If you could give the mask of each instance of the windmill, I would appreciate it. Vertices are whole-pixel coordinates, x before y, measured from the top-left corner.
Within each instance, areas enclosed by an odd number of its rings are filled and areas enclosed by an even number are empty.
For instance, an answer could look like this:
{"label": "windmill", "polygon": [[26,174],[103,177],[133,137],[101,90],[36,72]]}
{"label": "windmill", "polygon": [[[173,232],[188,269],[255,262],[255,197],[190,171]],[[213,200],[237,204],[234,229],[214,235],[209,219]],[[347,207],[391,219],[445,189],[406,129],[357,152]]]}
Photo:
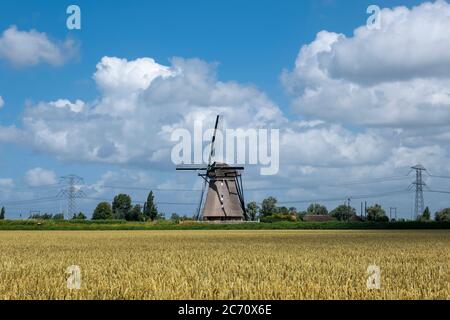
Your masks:
{"label": "windmill", "polygon": [[[244,170],[244,166],[231,166],[227,164],[212,162],[215,155],[215,143],[217,130],[220,118],[219,114],[216,119],[214,133],[212,138],[210,155],[207,165],[183,165],[177,166],[176,170],[181,171],[197,171],[199,176],[203,179],[203,186],[201,191],[201,195],[195,218],[199,220],[214,222],[215,221],[243,221],[246,216],[245,204],[243,194],[242,177],[240,171]],[[208,189],[204,206],[202,207],[205,192],[208,185]]]}

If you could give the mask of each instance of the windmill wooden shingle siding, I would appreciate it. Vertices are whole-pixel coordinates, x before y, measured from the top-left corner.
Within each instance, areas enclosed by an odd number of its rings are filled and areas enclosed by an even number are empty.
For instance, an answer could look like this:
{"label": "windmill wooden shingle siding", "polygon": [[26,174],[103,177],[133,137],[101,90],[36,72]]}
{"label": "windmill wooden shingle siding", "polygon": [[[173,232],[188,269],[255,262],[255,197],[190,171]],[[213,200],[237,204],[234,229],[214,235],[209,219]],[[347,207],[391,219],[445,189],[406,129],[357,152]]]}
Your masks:
{"label": "windmill wooden shingle siding", "polygon": [[208,192],[202,214],[204,220],[211,221],[229,221],[244,220],[245,213],[243,206],[243,200],[241,196],[241,190],[240,175],[238,171],[225,164],[216,164],[216,169],[210,172],[208,187]]}
{"label": "windmill wooden shingle siding", "polygon": [[[211,145],[211,151],[207,166],[201,165],[183,165],[177,166],[177,170],[184,171],[199,171],[198,175],[204,180],[201,196],[198,208],[195,214],[196,219],[206,221],[241,221],[245,220],[246,215],[242,184],[242,177],[240,172],[245,168],[241,166],[231,166],[227,164],[212,162],[215,152],[214,145],[219,119],[217,115],[214,132]],[[202,210],[203,199],[207,185],[208,187],[205,204]]]}

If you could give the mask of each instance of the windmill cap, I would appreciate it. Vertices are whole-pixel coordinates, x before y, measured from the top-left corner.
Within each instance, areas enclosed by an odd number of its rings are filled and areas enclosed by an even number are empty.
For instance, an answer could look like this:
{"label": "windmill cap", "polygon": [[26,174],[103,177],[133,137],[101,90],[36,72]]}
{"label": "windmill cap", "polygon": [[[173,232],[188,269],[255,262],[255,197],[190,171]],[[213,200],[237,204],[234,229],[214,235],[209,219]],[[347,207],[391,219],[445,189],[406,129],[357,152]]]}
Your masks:
{"label": "windmill cap", "polygon": [[412,169],[421,170],[426,170],[424,166],[420,164],[418,164],[414,166],[413,165]]}

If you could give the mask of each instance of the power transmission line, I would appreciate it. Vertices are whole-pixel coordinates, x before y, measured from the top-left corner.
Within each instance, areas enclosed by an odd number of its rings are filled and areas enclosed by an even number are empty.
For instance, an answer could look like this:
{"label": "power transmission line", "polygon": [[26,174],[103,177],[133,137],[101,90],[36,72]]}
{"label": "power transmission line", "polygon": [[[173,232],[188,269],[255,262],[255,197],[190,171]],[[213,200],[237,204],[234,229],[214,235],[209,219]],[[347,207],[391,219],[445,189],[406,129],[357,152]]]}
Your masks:
{"label": "power transmission line", "polygon": [[[371,184],[384,182],[397,181],[408,179],[408,175],[401,176],[397,176],[381,177],[375,178],[368,180],[350,180],[346,182],[335,184],[323,185],[329,187],[338,187],[355,185],[362,184]],[[116,186],[108,185],[101,185],[100,188],[114,189],[121,190],[139,190],[146,191],[150,190],[154,191],[171,192],[201,192],[201,189],[175,189],[154,187],[150,186],[146,187],[138,187],[122,186],[114,185]],[[272,187],[250,188],[246,188],[245,191],[260,191],[283,190],[293,190],[299,187],[294,186],[284,187]]]}
{"label": "power transmission line", "polygon": [[[321,186],[328,187],[338,187],[349,186],[358,185],[373,184],[386,182],[397,181],[405,180],[409,178],[407,174],[403,176],[394,176],[390,177],[376,178],[372,180],[352,180],[350,181],[333,184],[324,184]],[[274,190],[284,190],[297,189],[294,187],[278,187],[272,188],[268,187],[270,188],[265,188],[245,189],[248,191],[253,191]]]}
{"label": "power transmission line", "polygon": [[59,198],[53,196],[53,197],[40,198],[24,200],[17,201],[5,202],[2,204],[9,206],[17,206],[30,204],[44,202],[51,202],[59,200]]}
{"label": "power transmission line", "polygon": [[373,184],[386,182],[397,181],[405,180],[409,178],[406,174],[405,176],[389,177],[371,180],[369,181],[363,181],[347,182],[329,185],[325,185],[328,186],[349,186],[356,185]]}
{"label": "power transmission line", "polygon": [[428,173],[428,174],[430,177],[439,178],[446,179],[450,179],[450,176],[437,175],[433,175]]}
{"label": "power transmission line", "polygon": [[283,201],[277,202],[280,204],[290,204],[309,203],[328,202],[332,202],[346,200],[350,199],[352,200],[365,199],[383,197],[391,196],[397,194],[405,193],[409,193],[409,191],[407,190],[398,190],[396,191],[392,191],[383,193],[375,194],[358,195],[354,196],[349,196],[351,197],[345,196],[332,198],[318,199],[303,200],[291,201]]}
{"label": "power transmission line", "polygon": [[[10,207],[19,207],[28,206],[34,204],[54,202],[60,201],[62,199],[59,197],[50,197],[46,198],[41,198],[24,200],[20,201],[11,202],[7,202],[1,203],[4,205]],[[156,204],[161,205],[197,205],[197,203],[183,202],[156,202]],[[82,199],[91,200],[110,202],[112,200],[110,199],[94,197],[83,196]],[[147,201],[132,201],[132,203],[137,204],[142,204],[146,202]]]}
{"label": "power transmission line", "polygon": [[102,188],[111,189],[115,189],[122,190],[120,189],[127,190],[139,190],[146,191],[150,190],[155,191],[177,192],[189,192],[193,191],[195,192],[200,191],[202,190],[194,189],[167,189],[163,188],[143,187],[139,187],[119,186],[111,186],[103,185],[99,187]]}
{"label": "power transmission line", "polygon": [[426,190],[425,192],[435,193],[450,194],[450,191],[433,190]]}
{"label": "power transmission line", "polygon": [[[83,179],[75,175],[71,175],[62,178],[60,183],[42,186],[42,188],[48,188],[61,187],[63,182],[67,187],[61,191],[57,196],[5,202],[4,205],[11,207],[18,207],[36,204],[60,201],[62,197],[67,198],[68,214],[73,215],[76,211],[76,199],[83,198],[87,200],[94,200],[111,202],[111,199],[88,197],[81,189],[84,184]],[[450,191],[432,190],[423,190],[426,186],[420,174],[422,171],[427,173],[431,177],[450,179],[450,177],[439,175],[431,175],[423,167],[416,169],[417,166],[412,169],[416,170],[416,180],[410,187],[416,187],[416,214],[420,213],[422,207],[424,206],[423,201],[423,192],[450,194]],[[379,197],[384,197],[402,193],[407,193],[409,190],[397,190],[388,192],[373,194],[357,195],[349,197],[348,196],[320,199],[315,199],[291,201],[280,201],[279,204],[295,204],[317,202],[330,202],[346,200],[349,198],[353,200],[362,199],[367,199]],[[327,186],[336,186],[336,187],[348,185],[365,184],[378,183],[403,180],[408,178],[409,172],[408,175],[398,176],[381,177],[364,180],[352,180]],[[187,189],[181,188],[173,189],[167,188],[120,186],[103,185],[99,188],[134,190],[141,190],[146,191],[150,190],[166,192],[200,192],[200,189]],[[295,186],[291,187],[271,187],[249,188],[245,191],[289,190],[294,190],[300,188]],[[157,202],[156,205],[175,205],[186,206],[197,205],[197,203],[183,202]],[[133,201],[133,203],[142,204],[146,201]],[[419,177],[417,174],[419,170]]]}
{"label": "power transmission line", "polygon": [[[366,199],[391,196],[396,194],[409,193],[409,190],[396,190],[382,193],[370,194],[358,195],[347,197],[349,196],[343,196],[331,198],[321,198],[309,199],[290,201],[279,201],[278,204],[289,204],[304,203],[325,202],[329,202],[340,201],[349,199],[349,198],[353,200]],[[5,205],[12,206],[20,206],[34,203],[43,202],[52,202],[61,200],[57,197],[47,197],[49,198],[32,199],[15,202],[11,202],[5,203]],[[184,202],[157,202],[158,205],[197,205],[196,203]],[[111,199],[96,197],[90,197],[86,196],[82,199],[110,202]],[[425,192],[440,193],[450,193],[450,191],[428,190]],[[132,203],[139,204],[145,203],[144,199],[143,201],[132,201]]]}
{"label": "power transmission line", "polygon": [[[156,205],[197,205],[197,203],[192,203],[174,202],[155,202]],[[84,199],[90,200],[103,201],[107,202],[111,201],[110,199],[93,197],[84,197]],[[133,204],[143,204],[147,201],[132,201]]]}
{"label": "power transmission line", "polygon": [[39,189],[49,189],[60,188],[61,186],[61,184],[59,183],[57,184],[52,184],[35,186],[31,186],[15,187],[7,187],[7,190],[14,191],[32,190]]}

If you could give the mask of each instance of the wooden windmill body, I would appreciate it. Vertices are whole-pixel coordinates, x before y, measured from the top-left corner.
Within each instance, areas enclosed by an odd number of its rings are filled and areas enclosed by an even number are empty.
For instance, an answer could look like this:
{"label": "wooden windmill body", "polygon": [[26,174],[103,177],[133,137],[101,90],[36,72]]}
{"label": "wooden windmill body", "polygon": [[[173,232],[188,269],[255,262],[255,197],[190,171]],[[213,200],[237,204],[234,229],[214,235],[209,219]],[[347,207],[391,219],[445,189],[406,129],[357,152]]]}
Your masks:
{"label": "wooden windmill body", "polygon": [[216,164],[216,169],[210,173],[208,184],[208,190],[204,207],[202,211],[203,220],[210,221],[229,221],[244,220],[245,214],[243,206],[243,200],[241,194],[242,190],[241,175],[236,169],[224,164]]}
{"label": "wooden windmill body", "polygon": [[[241,221],[245,220],[246,214],[244,199],[243,195],[242,178],[240,171],[245,169],[241,166],[232,166],[225,164],[215,162],[211,163],[214,155],[214,147],[217,128],[219,120],[219,116],[217,116],[215,128],[211,146],[211,153],[209,158],[209,162],[207,166],[185,165],[177,166],[177,170],[184,171],[199,171],[198,175],[204,180],[201,196],[195,217],[198,220],[213,222],[223,221],[224,222]],[[206,187],[208,187],[204,206],[202,207]]]}

